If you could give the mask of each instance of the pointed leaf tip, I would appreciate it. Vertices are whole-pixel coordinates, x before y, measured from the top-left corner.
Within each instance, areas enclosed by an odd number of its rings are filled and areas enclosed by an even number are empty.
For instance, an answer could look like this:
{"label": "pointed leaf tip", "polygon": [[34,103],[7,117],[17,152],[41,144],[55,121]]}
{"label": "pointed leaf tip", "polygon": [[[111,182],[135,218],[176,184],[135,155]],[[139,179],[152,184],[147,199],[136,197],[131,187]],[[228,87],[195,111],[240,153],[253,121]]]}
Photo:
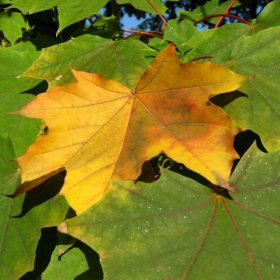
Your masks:
{"label": "pointed leaf tip", "polygon": [[57,231],[61,233],[67,234],[68,230],[67,232],[67,224],[64,222],[62,223],[61,224],[57,226]]}

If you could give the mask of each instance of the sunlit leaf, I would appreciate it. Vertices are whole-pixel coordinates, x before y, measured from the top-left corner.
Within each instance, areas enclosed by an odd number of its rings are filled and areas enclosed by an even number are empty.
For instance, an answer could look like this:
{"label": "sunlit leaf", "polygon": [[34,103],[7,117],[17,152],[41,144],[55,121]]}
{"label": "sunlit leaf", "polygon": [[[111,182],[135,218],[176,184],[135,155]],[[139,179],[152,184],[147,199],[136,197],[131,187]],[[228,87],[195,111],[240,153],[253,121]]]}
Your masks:
{"label": "sunlit leaf", "polygon": [[0,72],[0,132],[1,136],[9,136],[13,143],[16,155],[17,156],[21,155],[34,140],[40,129],[40,122],[37,120],[33,120],[24,118],[21,116],[8,114],[18,108],[23,106],[33,99],[32,95],[23,94],[28,92],[37,94],[39,90],[43,91],[47,89],[40,80],[36,80],[29,77],[22,77],[21,75],[37,58],[40,52],[35,52],[35,47],[30,43],[26,43],[22,44],[17,44],[11,47],[0,49],[0,59],[1,63]]}
{"label": "sunlit leaf", "polygon": [[[41,186],[29,192],[24,196],[13,199],[7,197],[1,194],[13,192],[20,183],[19,170],[16,164],[10,160],[15,157],[12,143],[10,139],[0,137],[0,206],[0,274],[3,279],[18,279],[25,271],[32,270],[35,258],[35,251],[40,235],[41,228],[45,226],[57,225],[62,222],[65,217],[68,210],[68,205],[63,197],[53,198],[55,192],[57,193],[63,183],[63,179],[58,176],[54,177],[47,181]],[[47,188],[47,191],[42,192],[42,188]]]}
{"label": "sunlit leaf", "polygon": [[243,85],[240,90],[248,96],[237,99],[233,102],[224,107],[231,117],[241,126],[250,129],[259,134],[264,145],[267,150],[272,151],[280,149],[280,121],[279,84],[280,65],[276,62],[280,59],[280,53],[276,51],[267,52],[268,49],[273,50],[279,49],[280,37],[280,27],[270,28],[260,32],[253,36],[240,38],[236,43],[232,52],[231,58],[228,62],[228,66],[237,73],[248,76],[252,76],[252,79]]}
{"label": "sunlit leaf", "polygon": [[268,3],[264,8],[260,14],[258,16],[254,24],[255,24],[255,28],[258,30],[262,30],[265,28],[274,27],[279,25],[280,23],[280,1],[271,1],[271,3]]}
{"label": "sunlit leaf", "polygon": [[233,199],[227,194],[218,194],[190,179],[169,171],[162,170],[162,176],[158,181],[151,184],[124,182],[115,183],[100,203],[95,205],[79,216],[60,225],[59,229],[63,232],[78,238],[93,248],[99,253],[104,272],[105,279],[128,279],[132,277],[136,279],[203,279],[206,274],[209,279],[276,279],[280,272],[278,262],[280,254],[277,246],[280,232],[280,215],[278,209],[275,205],[279,205],[280,179],[278,169],[280,162],[279,152],[264,155],[253,146],[244,156],[236,169],[230,182],[239,191],[230,194]]}
{"label": "sunlit leaf", "polygon": [[0,12],[0,29],[4,34],[5,38],[10,41],[11,44],[14,44],[16,40],[22,37],[22,28],[29,28],[28,23],[26,23],[23,17],[20,13],[16,12],[10,13],[10,14],[6,12]]}
{"label": "sunlit leaf", "polygon": [[146,45],[138,41],[133,40],[127,41],[114,41],[96,36],[84,35],[65,43],[44,49],[41,55],[38,59],[25,73],[24,75],[47,80],[50,87],[67,84],[75,79],[70,68],[83,71],[97,73],[111,79],[114,79],[130,88],[134,88],[136,83],[145,70],[148,65],[142,54],[143,50],[150,50]]}
{"label": "sunlit leaf", "polygon": [[135,180],[140,175],[142,163],[164,152],[170,157],[204,176],[213,183],[229,189],[228,181],[233,161],[238,156],[232,146],[234,136],[238,131],[225,113],[218,107],[209,102],[209,96],[231,91],[239,87],[244,78],[217,64],[198,62],[181,64],[176,56],[174,46],[171,44],[158,55],[142,77],[133,91],[118,83],[95,74],[73,71],[78,81],[63,87],[57,87],[43,94],[38,95],[32,102],[16,112],[25,116],[43,119],[48,128],[24,154],[16,160],[21,169],[22,184],[15,195],[34,187],[49,177],[65,169],[67,170],[66,182],[61,192],[78,214],[103,197],[110,179]]}
{"label": "sunlit leaf", "polygon": [[182,20],[184,21],[179,22],[176,20],[170,20],[165,30],[164,35],[164,39],[167,40],[174,42],[175,44],[182,53],[190,48],[185,43],[191,38],[197,34],[198,34],[198,31],[191,21],[187,20]]}

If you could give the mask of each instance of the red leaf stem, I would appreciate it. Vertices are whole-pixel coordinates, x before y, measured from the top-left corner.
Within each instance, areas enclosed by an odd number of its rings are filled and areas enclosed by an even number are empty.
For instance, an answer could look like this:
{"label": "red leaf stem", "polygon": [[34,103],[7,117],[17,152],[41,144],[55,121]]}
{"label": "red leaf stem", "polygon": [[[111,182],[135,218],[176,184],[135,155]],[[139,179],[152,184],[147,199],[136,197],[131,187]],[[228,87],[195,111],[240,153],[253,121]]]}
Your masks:
{"label": "red leaf stem", "polygon": [[[226,9],[223,14],[226,15],[230,9],[236,1],[237,0],[232,0],[231,2]],[[216,22],[215,28],[217,28],[221,22],[223,20],[224,16],[221,16],[217,23]]]}
{"label": "red leaf stem", "polygon": [[162,16],[157,9],[150,0],[146,0],[148,3],[155,11],[161,19],[165,25],[166,23],[167,25],[167,23],[163,17]]}
{"label": "red leaf stem", "polygon": [[161,39],[164,37],[160,35],[155,33],[147,32],[134,32],[136,33],[127,36],[122,39],[125,40],[131,37],[138,36],[145,36],[156,37]]}
{"label": "red leaf stem", "polygon": [[235,15],[228,14],[224,15],[226,14],[214,14],[216,15],[211,15],[204,18],[195,22],[194,24],[197,24],[201,22],[206,21],[209,19],[216,17],[227,17],[237,19],[237,20],[242,22],[248,25],[251,25],[251,23],[242,18],[239,17]]}

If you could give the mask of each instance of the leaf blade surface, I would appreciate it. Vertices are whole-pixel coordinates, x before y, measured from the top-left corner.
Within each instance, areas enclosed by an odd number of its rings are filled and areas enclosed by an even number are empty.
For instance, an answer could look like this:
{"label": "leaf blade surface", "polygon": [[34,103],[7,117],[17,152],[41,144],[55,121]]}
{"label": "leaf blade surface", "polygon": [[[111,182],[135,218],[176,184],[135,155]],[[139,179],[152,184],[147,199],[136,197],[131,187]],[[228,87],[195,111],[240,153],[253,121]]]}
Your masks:
{"label": "leaf blade surface", "polygon": [[[105,276],[109,279],[113,277],[128,279],[133,275],[134,279],[152,278],[157,279],[199,279],[207,275],[211,278],[246,279],[274,279],[279,273],[279,251],[277,246],[280,229],[280,218],[278,209],[274,206],[279,204],[279,172],[277,172],[279,163],[279,152],[268,154],[261,153],[254,145],[243,157],[234,172],[230,182],[238,191],[230,194],[232,199],[226,198],[190,179],[166,170],[162,170],[162,177],[157,181],[150,184],[127,182],[115,182],[102,201],[77,217],[63,224],[64,232],[79,238],[99,253]],[[118,271],[114,270],[117,263]]]}
{"label": "leaf blade surface", "polygon": [[[110,179],[125,180],[135,180],[140,174],[143,163],[163,152],[175,160],[184,164],[189,168],[201,174],[213,183],[229,189],[228,180],[233,160],[238,157],[232,146],[233,138],[238,131],[232,122],[220,108],[209,102],[209,96],[236,89],[245,78],[217,64],[196,62],[181,64],[176,56],[174,46],[170,43],[156,58],[139,81],[134,91],[118,83],[95,74],[73,71],[78,81],[62,87],[57,87],[36,97],[36,99],[16,112],[25,116],[43,119],[48,129],[47,133],[39,137],[23,156],[19,157],[17,161],[21,168],[23,181],[22,190],[34,187],[37,181],[66,169],[68,173],[61,194],[65,195],[71,206],[79,213],[83,211],[102,197]],[[209,157],[208,152],[213,156]]]}

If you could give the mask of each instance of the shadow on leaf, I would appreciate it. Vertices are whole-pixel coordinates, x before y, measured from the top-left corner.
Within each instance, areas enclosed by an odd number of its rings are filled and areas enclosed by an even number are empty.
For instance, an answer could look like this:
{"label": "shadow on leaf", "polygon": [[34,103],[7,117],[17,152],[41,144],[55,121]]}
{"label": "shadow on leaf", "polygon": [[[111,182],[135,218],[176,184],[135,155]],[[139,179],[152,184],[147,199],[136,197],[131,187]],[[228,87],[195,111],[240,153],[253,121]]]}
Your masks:
{"label": "shadow on leaf", "polygon": [[234,92],[230,92],[222,94],[217,95],[210,98],[210,101],[217,106],[221,107],[222,108],[230,103],[231,103],[235,100],[239,98],[245,97],[247,98],[249,97],[245,94],[241,92],[237,91],[232,91]]}
{"label": "shadow on leaf", "polygon": [[41,274],[48,266],[50,262],[52,253],[54,251],[57,241],[57,232],[56,227],[51,227],[47,228],[42,228],[41,231],[41,236],[38,243],[36,251],[36,256],[34,266],[34,270],[28,272],[21,277],[20,280],[35,280],[33,279],[40,280],[41,278]]}
{"label": "shadow on leaf", "polygon": [[27,192],[26,192],[24,200],[22,205],[22,209],[20,214],[12,217],[13,218],[20,218],[27,214],[30,210],[39,205],[42,204],[48,200],[52,199],[54,197],[58,194],[62,187],[64,182],[64,178],[61,174],[57,174],[35,188],[32,189]]}
{"label": "shadow on leaf", "polygon": [[47,91],[48,87],[48,85],[46,81],[45,80],[41,82],[37,84],[37,85],[32,88],[28,89],[28,91],[20,92],[23,94],[31,94],[36,96],[37,95],[46,91]]}
{"label": "shadow on leaf", "polygon": [[[63,238],[58,238],[57,230],[56,227],[51,227],[49,228],[43,228],[41,231],[41,237],[38,243],[36,251],[36,257],[34,266],[34,270],[28,272],[19,279],[22,280],[30,280],[37,279],[35,280],[45,279],[44,273],[46,273],[46,278],[50,274],[55,273],[56,270],[60,271],[64,269],[69,265],[73,258],[78,257],[73,250],[77,249],[83,253],[82,261],[87,263],[88,269],[73,278],[73,279],[78,280],[91,280],[89,279],[102,280],[103,278],[103,273],[98,254],[86,244],[65,234]],[[69,249],[59,256],[55,257],[56,252],[54,252],[57,244],[64,245],[68,245],[65,243],[69,243]],[[51,267],[51,271],[47,271],[49,266]],[[82,262],[79,258],[78,263]],[[55,275],[52,276],[55,278]]]}

